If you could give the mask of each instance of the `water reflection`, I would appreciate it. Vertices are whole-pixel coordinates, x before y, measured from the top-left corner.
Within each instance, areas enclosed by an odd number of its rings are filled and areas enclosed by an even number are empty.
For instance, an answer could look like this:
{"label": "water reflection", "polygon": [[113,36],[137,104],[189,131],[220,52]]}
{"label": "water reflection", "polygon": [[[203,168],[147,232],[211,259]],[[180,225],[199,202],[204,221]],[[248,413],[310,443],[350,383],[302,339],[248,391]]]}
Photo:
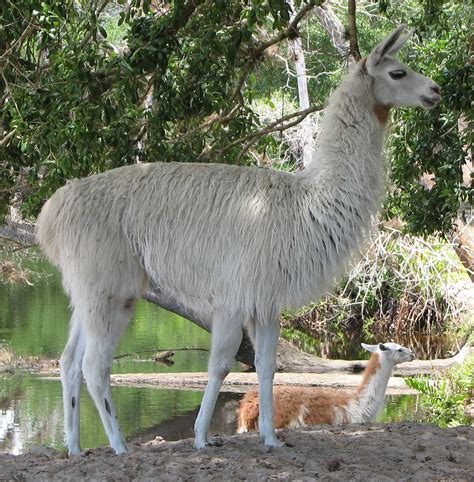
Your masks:
{"label": "water reflection", "polygon": [[[59,382],[41,379],[33,376],[27,376],[20,379],[5,378],[1,380],[3,394],[0,412],[0,451],[17,455],[34,446],[43,445],[53,447],[59,450],[64,450],[61,388]],[[112,387],[113,396],[121,426],[128,443],[142,443],[160,436],[167,440],[177,440],[193,437],[193,425],[199,409],[202,392],[189,390],[170,390],[147,388]],[[84,387],[81,399],[81,446],[85,448],[107,445],[108,441],[102,428],[97,412]],[[223,392],[219,396],[210,429],[211,435],[226,434],[234,434],[236,430],[236,410],[241,394]],[[402,395],[404,396],[389,396],[379,419],[383,422],[395,422],[419,419],[418,396]],[[12,391],[4,390],[9,385]]]}
{"label": "water reflection", "polygon": [[352,360],[365,359],[369,356],[361,346],[362,342],[370,344],[389,341],[395,342],[412,350],[415,354],[417,359],[423,360],[450,357],[457,353],[463,345],[462,340],[450,335],[426,335],[415,332],[397,335],[380,333],[374,334],[370,333],[362,334],[358,332],[342,332],[336,333],[323,330],[312,330],[312,336],[306,335],[303,331],[289,327],[283,330],[284,337],[306,352],[311,353],[323,358]]}
{"label": "water reflection", "polygon": [[[28,375],[14,381],[9,377],[3,377],[1,381],[3,394],[0,412],[0,451],[17,454],[33,446],[44,445],[60,449],[64,449],[62,395],[60,382],[42,379],[35,376]],[[177,440],[185,436],[193,436],[191,431],[202,396],[201,391],[181,390],[167,390],[148,388],[112,387],[112,393],[121,427],[127,440],[136,440],[138,436],[152,438],[159,434],[168,440]],[[108,444],[99,416],[85,386],[83,386],[81,396],[81,444],[83,448],[94,447]],[[217,412],[214,427],[221,429],[219,414]],[[172,421],[177,419],[178,423]],[[219,406],[224,402],[220,401]]]}

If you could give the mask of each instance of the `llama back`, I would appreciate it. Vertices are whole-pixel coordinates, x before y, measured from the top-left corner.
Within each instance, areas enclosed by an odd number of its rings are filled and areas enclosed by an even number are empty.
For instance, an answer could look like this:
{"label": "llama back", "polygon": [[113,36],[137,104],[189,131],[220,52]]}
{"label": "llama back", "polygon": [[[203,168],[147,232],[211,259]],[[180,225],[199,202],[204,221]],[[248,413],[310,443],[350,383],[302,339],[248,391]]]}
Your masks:
{"label": "llama back", "polygon": [[[336,425],[354,422],[348,409],[355,396],[354,393],[328,389],[321,389],[309,387],[276,387],[273,392],[273,419],[275,428],[280,429],[310,426],[322,424]],[[251,390],[241,399],[237,413],[237,431],[240,433],[258,429],[259,403],[257,390]]]}
{"label": "llama back", "polygon": [[[103,272],[113,271],[105,282],[117,281],[112,287],[104,287],[105,292],[125,290],[118,282],[134,278],[131,273],[144,280],[144,272],[167,293],[188,308],[201,313],[209,313],[209,302],[239,310],[264,322],[273,319],[283,306],[298,306],[318,297],[332,276],[326,272],[326,248],[317,244],[323,227],[311,219],[318,214],[316,209],[311,214],[309,207],[316,193],[297,176],[271,170],[222,165],[155,163],[122,167],[84,179],[72,181],[57,191],[45,205],[38,221],[38,237],[40,244],[52,262],[61,269],[66,289],[69,293],[73,278],[103,280]],[[140,296],[141,283],[122,296]],[[255,287],[250,292],[246,287],[250,285]]]}

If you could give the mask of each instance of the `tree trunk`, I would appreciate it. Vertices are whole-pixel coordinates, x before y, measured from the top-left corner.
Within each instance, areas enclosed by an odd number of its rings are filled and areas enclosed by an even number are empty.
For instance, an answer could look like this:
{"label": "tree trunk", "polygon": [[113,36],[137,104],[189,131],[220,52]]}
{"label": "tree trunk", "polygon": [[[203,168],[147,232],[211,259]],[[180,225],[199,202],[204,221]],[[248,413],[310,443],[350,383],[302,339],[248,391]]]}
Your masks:
{"label": "tree trunk", "polygon": [[346,30],[341,22],[331,8],[329,0],[328,0],[321,5],[315,8],[315,13],[318,18],[320,23],[327,33],[334,47],[342,58],[348,58],[350,51],[350,45],[349,41],[346,37]]}
{"label": "tree trunk", "polygon": [[[159,288],[151,288],[143,295],[143,299],[157,305],[166,310],[174,313],[193,322],[206,331],[211,332],[211,325],[209,321],[201,319],[197,314],[190,310],[183,308],[180,304],[175,302],[172,298],[163,293]],[[254,368],[254,351],[253,346],[244,329],[243,331],[243,338],[236,356],[236,360]]]}
{"label": "tree trunk", "polygon": [[[290,41],[290,45],[295,66],[297,80],[298,94],[300,110],[305,110],[309,108],[310,104],[308,88],[308,81],[303,47],[301,38],[299,35]],[[301,157],[298,163],[299,167],[304,168],[311,162],[312,146],[312,136],[311,119],[308,115],[299,125],[299,130],[301,131],[300,140]],[[296,12],[295,6],[293,0],[287,0],[292,10],[292,14],[290,18],[290,22],[294,19]]]}
{"label": "tree trunk", "polygon": [[355,0],[349,0],[348,5],[348,25],[350,48],[350,53],[356,63],[361,59],[361,55],[359,50],[357,33],[356,20],[356,4]]}

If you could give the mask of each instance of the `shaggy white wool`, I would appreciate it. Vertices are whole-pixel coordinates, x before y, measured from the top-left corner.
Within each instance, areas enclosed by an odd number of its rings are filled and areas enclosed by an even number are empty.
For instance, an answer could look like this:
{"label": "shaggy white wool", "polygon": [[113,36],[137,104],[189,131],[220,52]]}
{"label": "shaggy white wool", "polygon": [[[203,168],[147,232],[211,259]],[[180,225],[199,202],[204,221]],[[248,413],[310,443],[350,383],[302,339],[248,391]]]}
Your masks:
{"label": "shaggy white wool", "polygon": [[[81,180],[72,181],[57,191],[45,205],[38,219],[37,239],[48,257],[62,271],[64,288],[70,296],[73,309],[70,337],[61,359],[66,436],[70,454],[79,453],[79,393],[83,374],[112,446],[119,453],[128,450],[119,428],[110,394],[109,373],[113,352],[120,336],[132,316],[134,302],[142,295],[151,282],[161,290],[170,304],[192,313],[212,328],[212,344],[209,362],[209,379],[195,426],[195,447],[201,447],[208,443],[209,422],[222,381],[232,366],[245,324],[255,346],[260,395],[260,433],[266,445],[279,446],[272,424],[272,385],[278,336],[278,317],[284,307],[294,308],[318,299],[345,267],[361,240],[380,204],[383,174],[382,149],[384,126],[389,106],[432,106],[439,101],[439,89],[431,80],[416,73],[391,57],[405,42],[402,25],[373,50],[367,60],[358,64],[331,97],[322,126],[318,150],[306,171],[294,174],[254,168],[212,164],[156,163],[127,166]],[[404,71],[404,76],[390,76],[395,72]]]}

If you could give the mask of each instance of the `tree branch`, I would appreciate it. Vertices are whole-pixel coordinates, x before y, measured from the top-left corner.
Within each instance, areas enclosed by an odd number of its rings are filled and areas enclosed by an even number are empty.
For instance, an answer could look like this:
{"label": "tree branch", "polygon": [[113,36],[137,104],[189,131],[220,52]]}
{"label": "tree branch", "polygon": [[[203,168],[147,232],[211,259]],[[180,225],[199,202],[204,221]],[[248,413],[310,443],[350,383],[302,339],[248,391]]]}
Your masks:
{"label": "tree branch", "polygon": [[241,106],[237,103],[228,113],[224,114],[218,114],[209,116],[207,120],[198,126],[186,132],[182,135],[175,139],[169,141],[170,144],[174,144],[180,142],[184,139],[202,130],[203,129],[212,127],[214,124],[218,123],[222,124],[232,119]]}
{"label": "tree branch", "polygon": [[0,239],[4,239],[15,243],[25,247],[33,246],[37,244],[36,238],[34,232],[35,228],[34,225],[26,223],[25,224],[15,223],[11,223],[7,225],[0,225]]}
{"label": "tree branch", "polygon": [[16,132],[16,128],[14,128],[14,129],[4,136],[0,141],[0,146],[2,146],[6,144],[15,133]]}
{"label": "tree branch", "polygon": [[323,0],[312,0],[299,11],[292,19],[289,23],[287,28],[268,40],[259,43],[255,45],[251,52],[252,54],[250,61],[244,64],[242,74],[236,87],[233,96],[234,97],[238,96],[252,67],[261,57],[264,51],[273,45],[280,42],[285,39],[297,36],[298,34],[297,28],[299,23],[305,16],[309,12],[317,5],[323,4]]}
{"label": "tree branch", "polygon": [[346,58],[350,55],[350,47],[349,42],[346,38],[346,30],[341,22],[329,5],[329,0],[326,0],[322,5],[315,8],[315,13],[318,18],[320,23],[328,35],[334,47],[342,58]]}
{"label": "tree branch", "polygon": [[[273,122],[262,129],[242,137],[228,144],[217,153],[220,155],[235,146],[244,143],[248,143],[243,147],[246,152],[258,137],[274,132],[281,132],[298,124],[306,118],[311,113],[316,111],[323,110],[323,106],[314,106],[307,109],[286,115]],[[296,120],[286,124],[280,125],[284,122],[297,116],[299,117]],[[198,158],[199,161],[203,155],[202,153]],[[205,154],[209,154],[209,151]]]}
{"label": "tree branch", "polygon": [[357,34],[356,19],[356,4],[355,0],[348,0],[348,27],[350,46],[350,53],[356,62],[357,62],[361,59],[361,55],[359,50]]}
{"label": "tree branch", "polygon": [[[80,47],[84,49],[85,46],[93,36],[96,31],[91,29],[88,34],[85,35],[81,43]],[[95,13],[95,16],[97,20],[102,12],[110,1],[111,0],[104,0],[98,7]]]}

